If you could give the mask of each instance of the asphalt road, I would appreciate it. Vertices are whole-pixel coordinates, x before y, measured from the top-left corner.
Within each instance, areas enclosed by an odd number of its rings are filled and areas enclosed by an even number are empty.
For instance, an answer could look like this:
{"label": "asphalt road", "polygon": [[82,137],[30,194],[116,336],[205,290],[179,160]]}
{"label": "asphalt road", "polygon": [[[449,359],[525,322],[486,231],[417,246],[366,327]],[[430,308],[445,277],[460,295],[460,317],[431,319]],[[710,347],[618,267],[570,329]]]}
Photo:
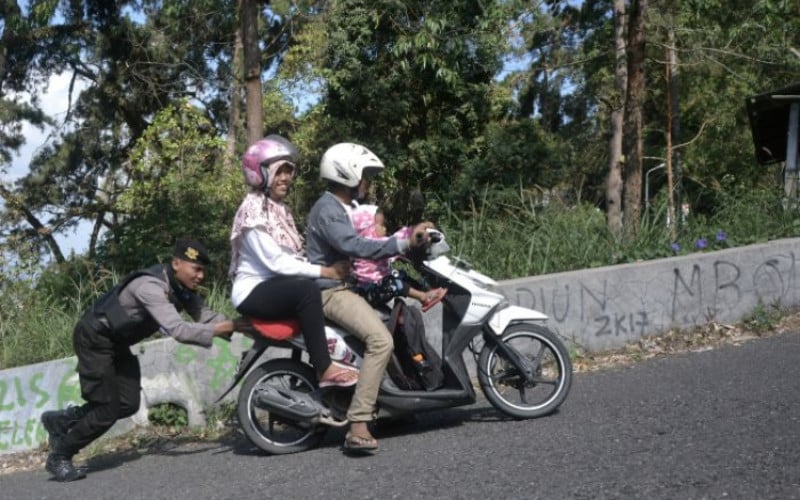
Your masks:
{"label": "asphalt road", "polygon": [[44,471],[0,475],[0,498],[114,499],[201,499],[302,498],[343,499],[388,498],[541,499],[603,498],[690,499],[709,498],[776,499],[800,498],[800,334],[794,333],[752,341],[743,345],[643,362],[628,368],[577,375],[569,397],[558,413],[538,420],[518,421],[504,418],[483,400],[474,406],[424,415],[414,423],[379,429],[381,451],[372,458],[348,458],[338,451],[343,434],[332,431],[323,447],[304,453],[286,456],[266,456],[253,449],[243,437],[230,442],[181,445],[174,449],[101,457],[90,463],[93,469],[86,480],[63,484],[52,482]]}

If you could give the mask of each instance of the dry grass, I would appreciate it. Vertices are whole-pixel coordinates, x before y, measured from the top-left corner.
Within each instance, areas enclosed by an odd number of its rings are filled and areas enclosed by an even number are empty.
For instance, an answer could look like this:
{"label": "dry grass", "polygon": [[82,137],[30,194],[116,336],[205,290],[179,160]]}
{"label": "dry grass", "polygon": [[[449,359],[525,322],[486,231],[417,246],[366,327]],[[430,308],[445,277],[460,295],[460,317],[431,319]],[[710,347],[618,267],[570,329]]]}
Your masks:
{"label": "dry grass", "polygon": [[573,359],[573,368],[576,373],[588,372],[624,366],[649,359],[683,353],[705,351],[725,345],[738,345],[751,340],[775,335],[800,329],[800,312],[794,311],[776,320],[772,323],[755,325],[751,322],[736,324],[711,323],[689,330],[672,330],[660,336],[645,337],[618,350],[598,353],[581,353]]}

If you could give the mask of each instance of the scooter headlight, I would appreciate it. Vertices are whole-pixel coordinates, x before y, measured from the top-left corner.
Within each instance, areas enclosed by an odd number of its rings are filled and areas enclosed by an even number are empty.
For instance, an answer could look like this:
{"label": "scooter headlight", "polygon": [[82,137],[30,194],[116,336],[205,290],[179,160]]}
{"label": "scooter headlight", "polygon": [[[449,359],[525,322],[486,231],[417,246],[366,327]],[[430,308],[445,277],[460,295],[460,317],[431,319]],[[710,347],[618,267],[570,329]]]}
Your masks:
{"label": "scooter headlight", "polygon": [[429,229],[427,230],[429,237],[429,245],[427,253],[429,259],[434,259],[449,252],[450,248],[446,241],[443,233],[434,229]]}

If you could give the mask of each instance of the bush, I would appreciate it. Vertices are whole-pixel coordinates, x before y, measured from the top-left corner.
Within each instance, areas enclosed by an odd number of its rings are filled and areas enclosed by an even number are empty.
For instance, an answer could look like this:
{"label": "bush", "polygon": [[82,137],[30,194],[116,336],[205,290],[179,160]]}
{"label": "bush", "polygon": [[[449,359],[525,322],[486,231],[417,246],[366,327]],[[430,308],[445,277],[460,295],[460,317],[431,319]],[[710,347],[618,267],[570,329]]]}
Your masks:
{"label": "bush", "polygon": [[[16,281],[7,285],[0,296],[0,369],[30,364],[72,355],[72,329],[82,310],[71,306],[68,298],[51,296],[35,289],[30,281]],[[73,305],[79,303],[81,290],[74,291]]]}
{"label": "bush", "polygon": [[664,197],[654,199],[649,211],[645,212],[635,238],[630,241],[617,240],[608,232],[605,214],[596,207],[585,203],[566,204],[556,199],[546,199],[539,190],[486,190],[481,197],[473,200],[473,209],[460,212],[436,200],[431,205],[436,212],[429,214],[445,232],[453,254],[466,260],[482,271],[498,279],[506,279],[668,257],[680,254],[721,249],[800,235],[800,211],[795,207],[784,207],[783,190],[778,186],[757,188],[729,186],[715,191],[715,209],[709,213],[688,213],[677,226],[667,225],[667,206]]}
{"label": "bush", "polygon": [[[776,186],[761,188],[728,186],[724,185],[714,193],[714,210],[707,213],[689,213],[678,229],[668,225],[665,199],[656,197],[644,215],[636,237],[630,242],[616,241],[607,230],[605,213],[587,203],[565,203],[551,193],[533,189],[485,189],[468,210],[456,209],[441,200],[430,200],[427,216],[446,232],[452,255],[465,259],[481,271],[497,279],[504,279],[560,272],[725,248],[800,234],[800,213],[795,206],[784,208],[783,191]],[[0,369],[73,355],[71,339],[72,327],[91,301],[121,277],[111,271],[94,269],[89,263],[77,259],[45,272],[37,279],[21,277],[0,282]],[[202,291],[212,309],[232,317],[236,315],[229,300],[229,282],[225,281],[212,282]]]}
{"label": "bush", "polygon": [[[57,267],[43,274],[39,281],[21,279],[4,284],[0,291],[0,370],[74,355],[72,344],[72,332],[76,323],[95,298],[108,289],[122,277],[113,271],[103,271],[93,279],[86,277],[70,281],[58,274]],[[200,293],[205,296],[208,306],[232,318],[236,313],[229,300],[230,292],[227,283],[223,285],[212,283],[209,287],[200,289]]]}
{"label": "bush", "polygon": [[179,429],[188,426],[188,415],[187,410],[180,406],[170,403],[166,403],[150,407],[148,413],[148,419],[150,423],[157,426],[168,427],[174,429]]}

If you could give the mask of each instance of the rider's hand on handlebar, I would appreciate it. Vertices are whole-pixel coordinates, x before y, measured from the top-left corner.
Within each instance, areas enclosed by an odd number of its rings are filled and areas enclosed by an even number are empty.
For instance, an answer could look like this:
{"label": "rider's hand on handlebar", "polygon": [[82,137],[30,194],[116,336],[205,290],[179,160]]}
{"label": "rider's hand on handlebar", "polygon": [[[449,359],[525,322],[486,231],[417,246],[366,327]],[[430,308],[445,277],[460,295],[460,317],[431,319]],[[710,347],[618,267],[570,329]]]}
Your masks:
{"label": "rider's hand on handlebar", "polygon": [[412,230],[412,233],[410,238],[409,243],[410,248],[415,248],[420,247],[428,243],[429,237],[427,233],[427,229],[436,227],[432,223],[427,221],[416,225]]}
{"label": "rider's hand on handlebar", "polygon": [[341,280],[347,279],[350,273],[350,262],[346,260],[334,262],[331,266],[324,266],[321,271],[321,277],[325,278]]}

